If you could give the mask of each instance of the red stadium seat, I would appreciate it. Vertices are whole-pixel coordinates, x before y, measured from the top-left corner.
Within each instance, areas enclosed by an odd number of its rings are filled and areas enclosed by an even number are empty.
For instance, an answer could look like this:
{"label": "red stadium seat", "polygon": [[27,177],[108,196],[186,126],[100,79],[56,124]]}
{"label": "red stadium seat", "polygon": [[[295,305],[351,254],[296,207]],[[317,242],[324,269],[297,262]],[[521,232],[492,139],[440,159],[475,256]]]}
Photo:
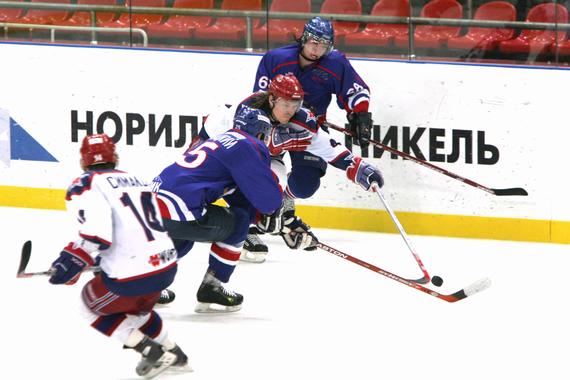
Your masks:
{"label": "red stadium seat", "polygon": [[[305,24],[310,17],[306,21],[302,20],[281,19],[269,18],[266,23],[253,31],[253,41],[266,41],[282,43],[291,42],[302,35]],[[311,0],[298,0],[294,1],[288,0],[274,0],[271,4],[269,12],[290,12],[311,13]]]}
{"label": "red stadium seat", "polygon": [[[403,35],[407,35],[408,29],[408,25],[398,24],[383,24],[369,23],[363,31],[352,34],[346,35],[344,39],[345,44],[359,46],[387,46],[393,41],[396,36]],[[377,16],[410,17],[410,11],[409,0],[379,0],[373,7],[371,11],[371,15]]]}
{"label": "red stadium seat", "polygon": [[[244,18],[220,17],[211,25],[207,27],[196,28],[193,33],[193,37],[200,40],[207,40],[238,41],[245,38],[246,28],[246,19]],[[262,6],[261,0],[222,0],[221,9],[226,10],[253,10],[260,11]],[[252,21],[252,27],[256,27],[259,23],[259,19]]]}
{"label": "red stadium seat", "polygon": [[[150,37],[169,38],[189,38],[195,29],[204,28],[208,26],[212,23],[212,18],[204,16],[178,15],[171,15],[165,23],[151,25],[147,27],[147,31]],[[214,4],[214,0],[175,0],[172,6],[174,8],[189,8],[212,9]]]}
{"label": "red stadium seat", "polygon": [[[414,37],[414,46],[422,48],[437,48],[443,46],[448,39],[459,35],[461,28],[454,26],[419,25],[415,28]],[[424,5],[420,13],[420,17],[431,18],[442,18],[461,19],[463,16],[463,10],[462,5],[455,0],[433,0]],[[409,43],[408,37],[402,35],[396,37],[394,40],[395,45],[401,47],[407,47]]]}
{"label": "red stadium seat", "polygon": [[121,14],[117,20],[107,22],[103,22],[97,26],[106,27],[127,28],[131,27],[136,28],[142,28],[151,25],[161,23],[164,17],[162,14],[150,13],[129,13],[129,6],[138,7],[165,7],[166,3],[166,0],[127,0],[125,4],[125,12]]}
{"label": "red stadium seat", "polygon": [[[58,25],[65,20],[70,16],[70,12],[63,10],[34,9],[33,9],[29,9],[26,13],[25,16],[18,21],[19,23],[32,24],[48,24],[46,25],[54,24]],[[31,3],[47,3],[70,4],[70,0],[32,0]]]}
{"label": "red stadium seat", "polygon": [[[14,8],[0,8],[0,22],[10,23],[17,22],[21,19],[25,12],[25,10],[24,9]],[[22,2],[25,0],[16,0],[12,2]]]}
{"label": "red stadium seat", "polygon": [[[320,13],[323,14],[329,13],[334,14],[351,14],[360,15],[362,12],[362,5],[361,0],[325,0],[321,7]],[[335,41],[341,40],[343,36],[357,32],[359,28],[359,22],[347,22],[333,21],[333,25],[335,36]]]}
{"label": "red stadium seat", "polygon": [[[92,26],[91,14],[90,12],[82,11],[77,11],[68,19],[58,24],[58,25],[73,26]],[[111,12],[95,12],[96,22],[96,26],[105,23],[111,22],[118,18],[118,14]],[[77,0],[77,4],[82,5],[117,5],[117,0]]]}
{"label": "red stadium seat", "polygon": [[564,56],[570,55],[570,40],[568,39],[558,39],[557,43],[551,45],[550,50],[551,52],[555,54],[557,53],[561,55],[566,55]]}
{"label": "red stadium seat", "polygon": [[[447,46],[452,49],[475,50],[481,50],[488,51],[493,50],[498,47],[499,43],[513,38],[514,34],[514,29],[471,27],[465,36],[452,37],[447,42]],[[498,0],[489,2],[482,5],[476,10],[474,17],[475,20],[516,21],[516,9],[512,3]]]}
{"label": "red stadium seat", "polygon": [[[519,35],[514,39],[506,41],[500,43],[499,50],[504,53],[525,53],[538,54],[545,53],[552,50],[557,40],[561,41],[565,39],[566,35],[566,31],[560,31],[527,29],[523,29]],[[558,3],[543,3],[535,6],[530,9],[525,20],[528,22],[568,23],[568,12],[565,6]]]}

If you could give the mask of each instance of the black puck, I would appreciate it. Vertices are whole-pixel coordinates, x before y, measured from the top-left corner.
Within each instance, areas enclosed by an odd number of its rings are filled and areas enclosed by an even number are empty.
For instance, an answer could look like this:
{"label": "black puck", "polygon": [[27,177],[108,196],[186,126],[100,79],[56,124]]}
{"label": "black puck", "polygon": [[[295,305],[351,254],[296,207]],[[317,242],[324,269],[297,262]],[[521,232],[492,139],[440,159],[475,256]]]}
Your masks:
{"label": "black puck", "polygon": [[435,286],[440,287],[443,283],[443,279],[441,277],[437,276],[433,276],[431,280],[432,284]]}

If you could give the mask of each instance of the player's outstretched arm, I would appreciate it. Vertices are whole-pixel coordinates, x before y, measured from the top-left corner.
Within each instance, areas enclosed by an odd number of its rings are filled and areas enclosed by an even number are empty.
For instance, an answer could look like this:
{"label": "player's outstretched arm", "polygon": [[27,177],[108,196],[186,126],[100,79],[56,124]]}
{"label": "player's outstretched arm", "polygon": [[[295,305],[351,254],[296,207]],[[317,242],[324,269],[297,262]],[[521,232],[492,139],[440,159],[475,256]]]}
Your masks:
{"label": "player's outstretched arm", "polygon": [[347,177],[353,182],[359,185],[366,190],[371,190],[372,183],[376,183],[380,189],[384,184],[384,180],[382,175],[379,169],[372,165],[366,162],[359,156],[354,156],[352,162],[346,170]]}

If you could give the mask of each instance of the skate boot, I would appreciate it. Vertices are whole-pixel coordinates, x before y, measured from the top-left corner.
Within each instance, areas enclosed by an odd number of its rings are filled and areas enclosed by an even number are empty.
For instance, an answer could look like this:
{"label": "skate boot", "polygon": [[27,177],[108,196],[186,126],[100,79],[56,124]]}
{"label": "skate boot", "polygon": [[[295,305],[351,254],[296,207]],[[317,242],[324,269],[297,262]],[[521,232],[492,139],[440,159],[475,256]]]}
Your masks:
{"label": "skate boot", "polygon": [[167,351],[176,355],[176,359],[169,369],[169,372],[174,371],[182,373],[183,372],[193,372],[193,369],[189,366],[188,361],[188,357],[181,349],[177,344],[175,347]]}
{"label": "skate boot", "polygon": [[136,371],[139,376],[143,376],[145,379],[149,379],[153,378],[174,364],[178,357],[175,353],[164,350],[162,346],[149,338],[145,336],[141,342],[137,344],[134,348],[137,352],[141,353],[142,357],[136,368]]}
{"label": "skate boot", "polygon": [[169,350],[168,351],[176,355],[177,357],[176,361],[173,364],[173,366],[182,367],[188,365],[188,358],[187,356],[181,349],[177,344],[173,349]]}
{"label": "skate boot", "polygon": [[163,305],[168,304],[174,301],[175,297],[175,293],[169,289],[165,289],[161,291],[160,297],[157,302],[157,304]]}
{"label": "skate boot", "polygon": [[212,273],[208,272],[207,273],[197,293],[197,297],[198,303],[195,309],[196,313],[212,313],[221,312],[221,313],[238,311],[242,308],[243,297],[241,294],[225,289],[220,281],[214,277]]}
{"label": "skate boot", "polygon": [[257,233],[258,233],[257,228],[251,227],[249,232],[244,243],[240,257],[240,261],[256,263],[261,263],[266,260],[266,256],[268,252],[268,248],[266,244],[261,240]]}

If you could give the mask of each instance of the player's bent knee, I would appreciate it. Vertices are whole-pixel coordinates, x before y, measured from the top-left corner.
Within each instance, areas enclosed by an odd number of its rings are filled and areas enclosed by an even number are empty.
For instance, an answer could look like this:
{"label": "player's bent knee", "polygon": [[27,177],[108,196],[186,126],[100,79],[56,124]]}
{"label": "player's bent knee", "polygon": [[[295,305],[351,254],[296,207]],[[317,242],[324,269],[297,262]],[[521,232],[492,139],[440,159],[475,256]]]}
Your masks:
{"label": "player's bent knee", "polygon": [[187,240],[198,242],[207,242],[222,241],[232,234],[235,226],[235,217],[233,212],[229,208],[210,204],[207,208],[206,214],[200,219],[196,221],[178,221],[166,219],[164,221],[165,227],[172,239]]}

